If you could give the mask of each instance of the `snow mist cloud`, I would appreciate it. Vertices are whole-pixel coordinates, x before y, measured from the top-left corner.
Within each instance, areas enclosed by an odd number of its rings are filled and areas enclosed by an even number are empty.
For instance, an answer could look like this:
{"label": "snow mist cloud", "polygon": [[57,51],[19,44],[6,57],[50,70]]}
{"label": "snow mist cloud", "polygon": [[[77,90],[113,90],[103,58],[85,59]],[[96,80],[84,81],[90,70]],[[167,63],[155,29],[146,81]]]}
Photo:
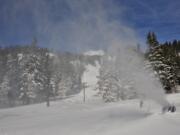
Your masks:
{"label": "snow mist cloud", "polygon": [[148,98],[156,100],[159,104],[168,104],[164,97],[163,89],[161,88],[160,84],[155,81],[143,68],[143,60],[137,55],[133,51],[129,51],[129,49],[137,45],[138,39],[135,30],[127,26],[125,22],[122,19],[122,14],[126,8],[119,5],[115,3],[117,1],[103,0],[50,0],[52,1],[44,0],[16,0],[12,5],[11,9],[11,13],[15,20],[19,12],[27,11],[31,15],[34,24],[35,34],[40,41],[45,44],[50,48],[57,50],[62,50],[79,52],[88,50],[93,49],[105,49],[108,53],[116,58],[116,68],[121,71],[123,77],[127,77],[133,79],[135,83],[138,92],[144,95]]}
{"label": "snow mist cloud", "polygon": [[113,73],[113,71],[118,72],[118,74],[120,79],[120,83],[126,83],[131,82],[131,85],[134,87],[135,91],[140,99],[145,100],[145,99],[152,100],[159,104],[163,106],[165,106],[169,105],[168,101],[166,100],[165,93],[160,82],[159,81],[155,76],[152,69],[148,68],[145,68],[145,61],[142,55],[137,52],[136,48],[135,48],[131,45],[119,44],[118,47],[115,43],[115,46],[111,47],[108,52],[111,57],[113,58],[113,62],[112,62],[110,67],[108,67]]}
{"label": "snow mist cloud", "polygon": [[92,49],[102,49],[108,48],[110,42],[114,37],[118,38],[122,42],[131,42],[136,40],[136,35],[133,29],[129,28],[121,18],[124,11],[126,7],[115,6],[117,5],[115,1],[103,0],[57,0],[50,0],[52,1],[44,0],[16,0],[12,2],[8,10],[11,17],[12,21],[18,20],[22,13],[24,12],[27,17],[28,15],[30,20],[33,25],[32,27],[34,36],[37,36],[38,40],[42,45],[44,44],[50,48],[57,50],[76,51],[82,51]]}

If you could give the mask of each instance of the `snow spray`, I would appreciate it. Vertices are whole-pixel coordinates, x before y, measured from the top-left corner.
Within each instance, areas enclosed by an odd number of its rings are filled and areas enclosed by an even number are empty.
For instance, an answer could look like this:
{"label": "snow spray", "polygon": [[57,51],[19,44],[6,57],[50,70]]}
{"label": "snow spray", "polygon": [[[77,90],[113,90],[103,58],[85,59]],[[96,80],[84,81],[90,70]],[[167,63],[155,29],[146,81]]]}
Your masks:
{"label": "snow spray", "polygon": [[148,99],[152,100],[164,107],[165,106],[170,106],[170,104],[167,100],[162,86],[160,82],[155,76],[152,69],[148,68],[149,69],[145,68],[145,61],[142,54],[138,53],[136,49],[135,50],[135,46],[127,44],[122,44],[119,42],[120,44],[117,43],[117,44],[112,45],[108,52],[109,54],[115,58],[113,66],[114,66],[114,70],[119,71],[120,73],[120,78],[127,80],[129,80],[133,82],[133,86],[139,98],[143,100]]}
{"label": "snow spray", "polygon": [[[134,29],[126,25],[123,19],[122,13],[124,12],[125,7],[119,7],[117,3],[113,3],[116,1],[94,0],[77,0],[79,1],[65,0],[60,1],[58,0],[53,0],[52,4],[59,8],[64,12],[52,12],[52,6],[49,2],[42,0],[37,1],[33,0],[31,1],[25,0],[27,1],[17,1],[12,4],[13,5],[10,9],[13,14],[13,18],[17,20],[18,12],[24,9],[28,10],[32,15],[33,20],[36,27],[36,31],[39,39],[43,39],[43,41],[39,40],[40,45],[45,43],[51,48],[55,50],[68,50],[87,51],[91,49],[104,49],[109,51],[107,52],[115,58],[115,70],[119,70],[121,78],[126,78],[134,81],[135,86],[138,94],[143,98],[151,99],[155,101],[163,106],[167,106],[169,104],[165,97],[165,94],[162,87],[158,81],[153,78],[150,74],[152,71],[144,69],[143,59],[130,49],[139,42],[137,35]],[[53,21],[54,14],[56,21]],[[60,19],[57,18],[59,15]]]}

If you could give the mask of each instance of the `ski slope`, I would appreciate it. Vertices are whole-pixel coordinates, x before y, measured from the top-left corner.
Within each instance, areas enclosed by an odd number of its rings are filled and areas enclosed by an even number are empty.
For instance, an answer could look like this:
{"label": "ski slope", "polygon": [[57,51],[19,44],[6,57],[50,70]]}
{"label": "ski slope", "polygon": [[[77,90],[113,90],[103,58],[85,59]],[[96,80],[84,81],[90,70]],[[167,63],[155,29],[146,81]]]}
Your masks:
{"label": "ski slope", "polygon": [[[99,76],[99,73],[100,65],[98,61],[95,61],[95,65],[87,64],[85,67],[85,71],[82,77],[82,81],[87,87],[85,89],[85,101],[88,102],[94,102],[94,100],[98,100],[96,96],[97,92],[96,88],[97,80],[98,82],[97,76]],[[79,102],[81,103],[84,99],[84,91],[82,90],[79,94],[75,95],[72,97],[66,100],[66,101],[73,102]]]}
{"label": "ski slope", "polygon": [[30,105],[28,106],[0,110],[0,135],[135,135],[133,134],[142,135],[150,135],[154,134],[161,135],[179,135],[180,131],[179,124],[180,126],[180,114],[179,110],[180,104],[180,94],[170,95],[169,100],[174,103],[177,107],[177,113],[171,113],[161,114],[161,111],[159,107],[151,102],[145,104],[144,108],[140,109],[138,105],[140,101],[136,100],[123,101],[116,103],[112,103],[106,104],[101,102],[81,103],[74,102],[60,101],[52,102],[50,107],[48,108],[43,104]]}
{"label": "ski slope", "polygon": [[180,135],[180,110],[180,94],[167,95],[169,102],[174,104],[177,108],[177,112],[173,113],[169,113],[161,114],[161,106],[159,106],[152,101],[145,101],[143,108],[139,108],[139,100],[133,100],[121,101],[114,103],[103,103],[100,98],[93,96],[96,94],[95,87],[97,80],[98,71],[100,66],[97,62],[95,66],[89,65],[86,66],[86,70],[83,76],[83,82],[86,82],[89,87],[86,90],[86,103],[83,102],[83,91],[73,97],[64,100],[51,102],[51,106],[47,108],[45,103],[20,107],[5,109],[0,109],[0,135],[153,135]]}

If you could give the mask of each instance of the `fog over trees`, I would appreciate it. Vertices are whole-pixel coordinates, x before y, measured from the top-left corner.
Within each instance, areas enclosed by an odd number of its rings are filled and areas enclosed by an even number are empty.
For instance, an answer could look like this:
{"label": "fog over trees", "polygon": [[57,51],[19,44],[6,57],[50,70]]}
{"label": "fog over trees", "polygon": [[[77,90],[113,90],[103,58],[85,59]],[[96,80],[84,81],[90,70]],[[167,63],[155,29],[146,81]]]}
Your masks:
{"label": "fog over trees", "polygon": [[0,107],[11,107],[21,105],[25,105],[35,103],[43,102],[47,102],[48,107],[50,100],[54,100],[61,99],[65,98],[71,95],[79,93],[81,90],[82,85],[81,78],[84,71],[84,65],[88,63],[94,64],[92,63],[96,60],[94,59],[99,60],[99,56],[85,56],[81,54],[70,53],[64,52],[53,52],[46,48],[42,48],[38,47],[37,42],[33,41],[30,45],[26,46],[13,46],[4,48],[0,48]]}

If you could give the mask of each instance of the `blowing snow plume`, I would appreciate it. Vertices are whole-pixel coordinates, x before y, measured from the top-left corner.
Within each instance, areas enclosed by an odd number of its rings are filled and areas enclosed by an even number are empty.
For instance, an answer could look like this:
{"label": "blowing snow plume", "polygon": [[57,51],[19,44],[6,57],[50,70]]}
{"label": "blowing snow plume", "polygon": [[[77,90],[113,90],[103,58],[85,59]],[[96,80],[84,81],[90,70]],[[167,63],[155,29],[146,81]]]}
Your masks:
{"label": "blowing snow plume", "polygon": [[[121,78],[133,81],[136,90],[140,97],[140,98],[144,98],[151,99],[155,101],[163,106],[167,106],[168,103],[165,97],[164,91],[159,82],[153,77],[150,74],[151,71],[146,71],[144,68],[144,60],[132,50],[136,45],[138,43],[138,39],[135,31],[131,28],[126,25],[121,18],[121,16],[125,8],[123,7],[116,7],[115,1],[99,0],[81,0],[75,1],[69,0],[58,2],[60,1],[54,0],[54,5],[62,4],[68,8],[68,12],[66,11],[63,21],[59,21],[55,23],[52,21],[50,21],[50,15],[46,16],[42,19],[39,15],[36,16],[38,32],[41,34],[48,33],[49,38],[49,42],[52,48],[61,48],[61,45],[64,44],[70,48],[77,51],[77,52],[92,49],[106,49],[108,54],[114,59],[114,63],[109,67],[113,70],[119,71],[120,78]],[[50,8],[47,2],[43,5],[45,9],[50,9]],[[46,32],[40,30],[47,28]],[[42,20],[46,22],[42,22]]]}
{"label": "blowing snow plume", "polygon": [[[134,30],[126,25],[119,18],[118,20],[113,18],[117,15],[121,15],[121,12],[111,3],[107,6],[105,1],[91,1],[82,2],[82,1],[71,5],[74,10],[75,6],[79,7],[80,13],[79,18],[75,21],[83,23],[80,27],[85,29],[89,28],[86,34],[84,39],[88,39],[85,45],[98,45],[99,48],[107,48],[107,53],[111,58],[111,64],[106,65],[112,72],[119,71],[119,75],[122,80],[127,80],[132,81],[138,95],[142,99],[149,99],[153,100],[159,104],[163,106],[169,106],[169,104],[165,97],[164,91],[160,83],[152,74],[153,73],[152,69],[144,69],[144,59],[139,55],[134,50],[138,42],[138,39]],[[82,45],[80,40],[76,37],[75,39],[81,43],[78,45]],[[105,56],[105,62],[109,58]],[[114,10],[108,10],[112,8]],[[82,27],[81,26],[86,26]]]}
{"label": "blowing snow plume", "polygon": [[126,8],[117,6],[116,1],[104,0],[53,0],[50,2],[47,0],[22,0],[16,0],[10,8],[11,10],[11,15],[14,16],[12,19],[18,19],[18,15],[26,9],[31,16],[34,26],[32,29],[39,40],[40,44],[44,44],[50,48],[57,50],[65,50],[79,52],[92,49],[105,49],[109,55],[113,58],[114,64],[109,67],[114,71],[118,70],[121,78],[125,78],[129,79],[133,81],[137,91],[143,98],[147,98],[152,99],[157,102],[163,106],[166,106],[168,103],[166,99],[165,100],[165,95],[161,86],[153,77],[148,74],[152,71],[147,71],[143,68],[144,66],[142,58],[141,58],[129,48],[133,48],[138,43],[138,39],[134,30],[126,25],[125,24],[122,19],[122,14]]}
{"label": "blowing snow plume", "polygon": [[121,44],[120,41],[116,44],[113,44],[111,48],[108,50],[108,54],[111,58],[111,66],[108,67],[111,72],[116,72],[117,76],[120,80],[119,83],[126,83],[131,82],[138,97],[142,100],[149,99],[154,101],[164,107],[165,106],[169,106],[169,104],[167,100],[166,101],[165,93],[160,82],[159,81],[155,76],[152,69],[148,68],[145,68],[145,61],[142,55],[138,53],[133,44],[130,45],[125,43]]}

